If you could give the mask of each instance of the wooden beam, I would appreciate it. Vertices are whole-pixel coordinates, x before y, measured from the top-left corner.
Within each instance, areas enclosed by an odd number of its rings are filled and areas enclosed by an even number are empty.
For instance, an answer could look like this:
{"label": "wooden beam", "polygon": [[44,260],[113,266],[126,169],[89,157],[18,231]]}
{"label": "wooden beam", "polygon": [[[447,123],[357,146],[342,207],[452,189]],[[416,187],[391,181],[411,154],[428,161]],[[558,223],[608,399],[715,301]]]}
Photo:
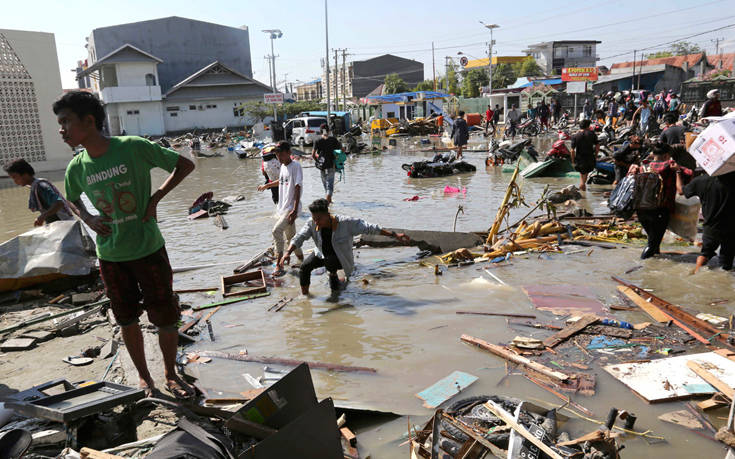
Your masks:
{"label": "wooden beam", "polygon": [[468,311],[456,311],[456,314],[461,315],[474,315],[497,316],[505,317],[524,318],[528,318],[535,319],[536,317],[535,315],[527,314],[505,313],[482,312]]}
{"label": "wooden beam", "polygon": [[519,434],[532,443],[552,459],[563,459],[563,457],[550,448],[550,447],[537,438],[524,427],[520,424],[506,411],[489,399],[484,405],[488,409],[501,419],[504,422],[510,426]]}
{"label": "wooden beam", "polygon": [[712,373],[707,370],[706,368],[696,361],[691,360],[687,362],[687,366],[695,373],[716,389],[721,392],[732,401],[735,394],[735,390]]}
{"label": "wooden beam", "polygon": [[654,320],[658,322],[668,322],[669,318],[657,307],[648,302],[634,291],[628,287],[621,285],[616,288],[622,293],[643,310]]}
{"label": "wooden beam", "polygon": [[110,454],[101,452],[90,448],[84,447],[80,452],[81,459],[125,459],[120,456]]}
{"label": "wooden beam", "polygon": [[553,379],[564,382],[569,379],[568,375],[554,370],[510,351],[505,348],[468,335],[462,335],[461,340],[467,343],[475,345],[507,360],[524,366]]}
{"label": "wooden beam", "polygon": [[[444,420],[445,420],[485,447],[496,457],[501,457],[505,456],[500,448],[490,442],[470,427],[448,415],[442,412],[441,414]],[[498,428],[493,431],[499,430]]]}
{"label": "wooden beam", "polygon": [[592,314],[588,314],[583,316],[578,320],[550,337],[546,338],[543,342],[545,346],[552,348],[561,343],[575,334],[581,331],[588,326],[593,324],[598,321],[598,317]]}
{"label": "wooden beam", "polygon": [[341,427],[340,430],[342,436],[349,444],[349,445],[353,447],[356,446],[357,440],[355,435],[350,429],[346,427]]}

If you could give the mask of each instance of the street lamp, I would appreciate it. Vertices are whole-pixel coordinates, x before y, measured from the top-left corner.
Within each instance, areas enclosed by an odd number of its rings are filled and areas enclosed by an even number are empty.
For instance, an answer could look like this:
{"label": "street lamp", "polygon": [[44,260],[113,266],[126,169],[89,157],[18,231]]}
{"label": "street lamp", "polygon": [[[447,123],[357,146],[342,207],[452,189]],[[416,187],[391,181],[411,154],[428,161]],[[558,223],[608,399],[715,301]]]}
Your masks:
{"label": "street lamp", "polygon": [[[275,59],[274,48],[273,40],[280,38],[284,35],[280,29],[268,29],[261,31],[270,35],[271,45],[271,54],[270,58],[271,62],[271,85],[273,93],[277,93],[276,82]],[[274,121],[276,121],[277,117],[276,107],[274,103],[273,107],[274,117]]]}
{"label": "street lamp", "polygon": [[489,95],[492,96],[492,48],[494,43],[493,36],[493,29],[501,27],[497,24],[487,24],[482,21],[479,21],[483,26],[490,30],[491,39],[489,46],[489,53],[488,57],[489,61],[488,63],[489,73]]}

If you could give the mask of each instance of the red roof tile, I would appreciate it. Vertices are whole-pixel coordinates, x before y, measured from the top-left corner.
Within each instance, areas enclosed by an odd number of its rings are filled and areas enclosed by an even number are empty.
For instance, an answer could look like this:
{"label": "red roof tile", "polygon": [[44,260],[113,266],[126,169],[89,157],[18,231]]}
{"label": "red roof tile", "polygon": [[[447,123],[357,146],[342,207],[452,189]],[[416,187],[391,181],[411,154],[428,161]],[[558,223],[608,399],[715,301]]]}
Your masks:
{"label": "red roof tile", "polygon": [[687,55],[650,59],[646,59],[642,61],[638,60],[634,62],[628,62],[616,63],[611,66],[611,69],[634,67],[634,65],[637,67],[642,65],[645,66],[666,64],[681,68],[686,61],[687,61],[689,69],[699,63],[703,56],[703,53],[696,53]]}
{"label": "red roof tile", "polygon": [[716,69],[720,68],[719,64],[722,60],[722,69],[734,70],[735,57],[735,53],[731,53],[729,54],[721,54],[717,55],[707,56],[708,63]]}

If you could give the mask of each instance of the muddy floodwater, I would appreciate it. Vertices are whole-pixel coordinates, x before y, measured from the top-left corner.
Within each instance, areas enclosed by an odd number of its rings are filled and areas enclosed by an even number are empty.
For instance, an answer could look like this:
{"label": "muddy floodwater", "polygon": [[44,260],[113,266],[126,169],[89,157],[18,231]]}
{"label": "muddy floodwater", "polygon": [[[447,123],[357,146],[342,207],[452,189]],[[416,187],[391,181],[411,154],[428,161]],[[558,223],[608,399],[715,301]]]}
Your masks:
{"label": "muddy floodwater", "polygon": [[[691,310],[727,316],[735,309],[734,276],[723,271],[706,269],[698,276],[689,276],[692,265],[660,259],[639,261],[640,247],[630,246],[607,250],[568,246],[567,253],[531,254],[513,258],[508,266],[491,268],[493,273],[508,285],[499,285],[483,272],[486,264],[450,269],[440,276],[417,262],[417,248],[382,249],[362,248],[356,251],[357,271],[337,302],[327,302],[329,292],[326,275],[312,277],[313,299],[299,297],[298,278],[292,272],[283,278],[284,286],[271,289],[271,296],[224,307],[211,318],[216,341],[205,336],[187,349],[206,349],[255,354],[376,368],[376,374],[311,371],[319,395],[375,410],[410,415],[410,422],[404,417],[365,423],[357,432],[362,454],[370,453],[373,458],[406,458],[409,450],[403,445],[408,424],[424,424],[432,412],[414,395],[457,369],[480,378],[457,398],[481,394],[510,395],[552,407],[563,402],[519,375],[506,376],[505,361],[459,341],[464,333],[495,343],[506,343],[518,335],[544,338],[551,332],[509,324],[504,317],[456,315],[459,310],[536,314],[538,322],[551,322],[552,314],[535,310],[520,286],[539,284],[580,284],[591,288],[604,305],[621,304],[611,275],[621,276]],[[270,245],[274,206],[269,192],[259,193],[255,188],[263,182],[259,160],[241,160],[224,150],[222,157],[195,160],[198,168],[159,206],[158,216],[173,267],[214,264],[218,266],[175,274],[175,289],[217,288],[220,276]],[[456,221],[456,231],[487,231],[503,197],[511,174],[484,167],[485,152],[466,152],[466,159],[477,167],[476,173],[444,178],[410,179],[400,165],[432,156],[412,139],[383,152],[349,157],[343,179],[336,184],[334,213],[363,218],[386,227],[451,231]],[[592,364],[598,380],[595,397],[574,396],[574,400],[592,411],[595,419],[604,420],[611,406],[637,415],[636,429],[665,437],[666,441],[656,443],[637,437],[625,437],[622,457],[724,457],[724,446],[686,429],[661,422],[656,417],[665,412],[684,409],[682,402],[649,405],[604,371],[598,361]],[[197,368],[203,387],[234,396],[251,388],[241,374],[262,375],[263,365],[216,359]],[[35,217],[27,210],[28,191],[0,180],[0,236],[4,241],[31,228]],[[187,221],[187,208],[201,193],[213,190],[215,199],[241,194],[246,199],[236,202],[225,217],[230,229],[222,231],[209,220]],[[526,201],[533,203],[548,183],[554,190],[575,183],[578,179],[534,179],[521,182]],[[304,160],[304,204],[324,195],[317,168]],[[603,192],[610,188],[592,186],[581,203],[592,213],[605,213]],[[572,416],[562,428],[574,437],[594,430],[598,426]],[[195,305],[217,301],[220,296],[198,293],[182,295],[182,302]],[[613,313],[618,318],[635,323],[650,319],[640,311]],[[283,297],[295,297],[280,313],[267,312],[267,308]],[[716,428],[723,424],[728,411],[721,409],[708,413]],[[466,193],[444,195],[445,185],[466,188]],[[511,222],[528,212],[527,208],[513,209]],[[63,190],[61,174],[48,175]],[[154,171],[155,184],[161,182],[165,173]],[[305,211],[296,223],[299,227],[308,219]],[[624,271],[640,265],[644,266],[628,274]],[[728,300],[715,306],[708,305],[715,300]],[[418,201],[403,201],[417,195]],[[44,381],[28,381],[29,386]]]}

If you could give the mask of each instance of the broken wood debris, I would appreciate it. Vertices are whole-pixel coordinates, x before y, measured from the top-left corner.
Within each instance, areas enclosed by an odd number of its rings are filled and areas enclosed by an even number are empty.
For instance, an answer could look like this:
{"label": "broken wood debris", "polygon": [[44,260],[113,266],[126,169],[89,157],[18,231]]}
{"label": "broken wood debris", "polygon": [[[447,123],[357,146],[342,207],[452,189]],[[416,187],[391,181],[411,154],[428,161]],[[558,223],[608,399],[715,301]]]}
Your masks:
{"label": "broken wood debris", "polygon": [[496,316],[506,317],[523,318],[528,318],[535,319],[537,316],[528,314],[504,313],[484,312],[478,311],[456,311],[455,313],[459,315],[473,315]]}
{"label": "broken wood debris", "polygon": [[197,353],[202,356],[239,361],[251,362],[255,362],[296,367],[302,363],[306,363],[310,368],[346,372],[358,372],[377,373],[377,370],[373,368],[324,363],[274,357],[257,356],[248,354],[235,354],[216,351],[202,351]]}
{"label": "broken wood debris", "polygon": [[501,346],[495,345],[478,338],[467,335],[462,335],[461,340],[465,342],[479,347],[505,359],[531,369],[555,380],[562,381],[569,379],[569,376],[561,372],[556,371],[522,356],[516,354]]}
{"label": "broken wood debris", "polygon": [[589,315],[585,315],[575,322],[548,338],[544,340],[544,345],[552,348],[574,335],[578,333],[586,327],[595,323],[598,321],[598,317],[590,314]]}

